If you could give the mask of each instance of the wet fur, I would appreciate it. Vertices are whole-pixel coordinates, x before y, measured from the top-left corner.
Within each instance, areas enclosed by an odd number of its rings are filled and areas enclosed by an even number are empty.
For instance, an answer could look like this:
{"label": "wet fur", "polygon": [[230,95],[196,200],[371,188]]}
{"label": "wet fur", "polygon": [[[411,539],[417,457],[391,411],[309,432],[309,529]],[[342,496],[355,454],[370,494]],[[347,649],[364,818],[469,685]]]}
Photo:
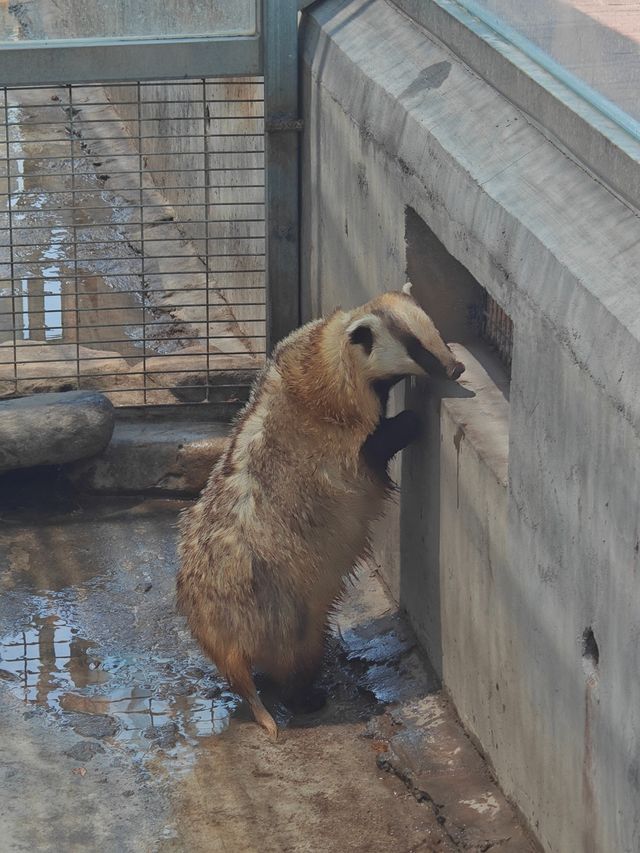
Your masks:
{"label": "wet fur", "polygon": [[[237,692],[248,700],[256,719],[275,739],[276,724],[260,701],[251,675],[254,667],[266,673],[285,687],[310,685],[322,659],[329,616],[342,595],[347,578],[367,552],[371,523],[380,513],[392,485],[386,473],[388,459],[416,436],[418,426],[413,412],[386,419],[386,399],[390,387],[399,377],[382,378],[377,384],[362,372],[367,341],[357,345],[344,330],[358,313],[337,311],[331,317],[306,325],[282,341],[255,384],[250,401],[231,432],[227,447],[213,470],[199,501],[184,513],[181,520],[180,569],[177,582],[178,604],[198,642]],[[396,304],[388,293],[358,311],[366,316],[372,305],[383,314]],[[394,293],[396,299],[410,299]]]}

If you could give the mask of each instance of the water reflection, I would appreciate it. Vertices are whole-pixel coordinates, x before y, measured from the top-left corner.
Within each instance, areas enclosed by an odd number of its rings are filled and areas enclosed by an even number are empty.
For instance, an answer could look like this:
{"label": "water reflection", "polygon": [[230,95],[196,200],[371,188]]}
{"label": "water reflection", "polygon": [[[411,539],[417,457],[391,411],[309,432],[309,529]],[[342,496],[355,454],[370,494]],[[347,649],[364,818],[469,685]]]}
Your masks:
{"label": "water reflection", "polygon": [[199,738],[221,733],[228,727],[231,715],[239,705],[237,697],[212,675],[197,667],[188,666],[182,671],[171,661],[142,654],[133,660],[98,655],[94,643],[82,636],[79,627],[70,624],[56,613],[49,612],[43,599],[41,611],[36,613],[25,628],[0,638],[0,681],[25,702],[36,704],[55,714],[96,716],[99,721],[107,717],[114,719],[115,739],[130,748],[147,752],[154,743],[166,749],[173,749],[179,742],[195,744]]}
{"label": "water reflection", "polygon": [[46,705],[57,702],[64,690],[71,687],[84,688],[89,685],[100,684],[108,679],[108,674],[100,669],[100,662],[90,653],[91,643],[78,635],[78,630],[67,625],[54,614],[43,616],[35,615],[28,627],[18,633],[4,638],[0,644],[0,675],[16,686],[24,700]]}

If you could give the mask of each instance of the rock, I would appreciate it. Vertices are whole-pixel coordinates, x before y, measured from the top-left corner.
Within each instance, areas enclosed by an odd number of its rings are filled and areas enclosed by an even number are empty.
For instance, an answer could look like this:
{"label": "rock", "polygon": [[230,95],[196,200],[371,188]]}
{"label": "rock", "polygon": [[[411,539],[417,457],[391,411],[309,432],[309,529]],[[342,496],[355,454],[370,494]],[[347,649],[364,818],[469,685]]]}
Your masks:
{"label": "rock", "polygon": [[44,465],[61,464],[93,456],[103,450],[110,442],[115,420],[113,406],[107,398],[98,392],[76,392],[43,394],[0,402],[0,471]]}
{"label": "rock", "polygon": [[101,738],[110,737],[116,734],[120,727],[118,722],[114,717],[107,715],[77,714],[73,714],[71,718],[71,725],[74,731],[80,736],[101,739]]}
{"label": "rock", "polygon": [[114,351],[104,351],[74,344],[46,344],[30,341],[18,341],[16,347],[15,355],[12,341],[0,344],[0,397],[59,391],[84,390],[115,390],[114,401],[120,403],[118,390],[132,389],[140,385],[141,377],[134,374],[139,369]]}
{"label": "rock", "polygon": [[36,717],[41,717],[46,714],[46,710],[41,705],[23,713],[23,719],[27,720],[32,719]]}
{"label": "rock", "polygon": [[155,727],[151,726],[144,730],[143,735],[146,739],[152,740],[159,747],[165,749],[170,749],[176,746],[179,735],[179,730],[176,723],[170,721],[163,725]]}
{"label": "rock", "polygon": [[66,750],[64,754],[76,761],[88,762],[98,753],[104,753],[104,749],[102,745],[94,741],[85,741],[83,742],[79,742],[67,750]]}
{"label": "rock", "polygon": [[11,682],[20,683],[20,678],[16,674],[8,670],[0,668],[0,679]]}

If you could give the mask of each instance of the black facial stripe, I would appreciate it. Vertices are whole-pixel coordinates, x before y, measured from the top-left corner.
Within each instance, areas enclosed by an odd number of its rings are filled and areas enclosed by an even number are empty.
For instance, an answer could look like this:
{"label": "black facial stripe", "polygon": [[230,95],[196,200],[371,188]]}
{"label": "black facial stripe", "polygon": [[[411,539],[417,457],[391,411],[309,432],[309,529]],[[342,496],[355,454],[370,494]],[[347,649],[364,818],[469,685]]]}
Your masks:
{"label": "black facial stripe", "polygon": [[390,332],[403,346],[406,350],[408,354],[415,362],[432,376],[438,376],[442,377],[446,376],[446,370],[438,359],[422,345],[418,338],[392,315],[388,313],[373,311],[383,319]]}
{"label": "black facial stripe", "polygon": [[407,341],[406,346],[409,356],[420,366],[432,376],[446,376],[446,372],[440,361],[430,352],[425,348],[415,336],[411,335],[411,340]]}

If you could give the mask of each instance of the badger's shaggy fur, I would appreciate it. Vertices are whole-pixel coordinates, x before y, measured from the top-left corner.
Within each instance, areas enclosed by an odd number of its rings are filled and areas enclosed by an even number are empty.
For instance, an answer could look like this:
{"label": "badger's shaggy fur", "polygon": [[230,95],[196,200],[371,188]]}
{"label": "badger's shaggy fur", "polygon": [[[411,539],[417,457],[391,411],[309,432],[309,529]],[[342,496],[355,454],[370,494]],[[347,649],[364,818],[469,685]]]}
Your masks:
{"label": "badger's shaggy fur", "polygon": [[329,614],[343,592],[345,580],[366,552],[371,523],[380,513],[391,484],[386,473],[388,459],[417,435],[416,417],[408,411],[386,420],[385,411],[389,388],[403,376],[437,368],[455,379],[463,370],[441,338],[430,319],[407,292],[385,294],[351,312],[337,310],[330,317],[307,324],[281,342],[261,374],[199,501],[182,516],[181,527],[181,566],[177,582],[178,602],[196,639],[238,693],[248,700],[257,721],[275,738],[278,727],[261,702],[253,681],[253,666],[287,686],[310,685],[321,661]]}

